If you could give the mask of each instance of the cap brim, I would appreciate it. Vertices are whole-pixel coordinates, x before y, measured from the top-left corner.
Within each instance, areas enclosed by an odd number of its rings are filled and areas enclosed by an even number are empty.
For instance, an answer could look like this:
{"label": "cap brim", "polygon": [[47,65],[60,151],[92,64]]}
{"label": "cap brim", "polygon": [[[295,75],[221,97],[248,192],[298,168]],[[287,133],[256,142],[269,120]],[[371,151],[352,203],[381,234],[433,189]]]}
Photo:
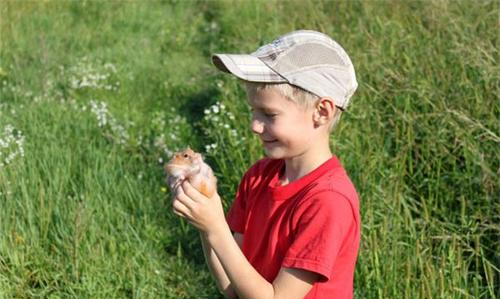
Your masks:
{"label": "cap brim", "polygon": [[215,66],[222,71],[230,73],[243,80],[254,82],[262,82],[283,83],[288,81],[274,71],[258,58],[254,56],[250,55],[217,54],[212,55],[212,61]]}

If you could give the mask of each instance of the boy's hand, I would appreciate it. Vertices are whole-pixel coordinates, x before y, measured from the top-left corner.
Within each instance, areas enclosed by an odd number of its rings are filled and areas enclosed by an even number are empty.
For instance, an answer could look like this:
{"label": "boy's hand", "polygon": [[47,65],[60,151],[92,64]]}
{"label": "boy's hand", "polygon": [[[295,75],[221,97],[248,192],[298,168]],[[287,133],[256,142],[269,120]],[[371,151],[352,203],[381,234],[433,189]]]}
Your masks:
{"label": "boy's hand", "polygon": [[185,180],[185,178],[183,177],[175,177],[170,175],[166,175],[165,181],[166,183],[169,187],[173,194],[174,193],[175,193],[177,188],[179,187],[183,180]]}
{"label": "boy's hand", "polygon": [[215,233],[227,226],[221,201],[220,196],[216,193],[210,198],[208,198],[195,189],[186,179],[175,189],[176,193],[173,203],[173,210],[175,214],[187,220],[200,230],[208,234]]}

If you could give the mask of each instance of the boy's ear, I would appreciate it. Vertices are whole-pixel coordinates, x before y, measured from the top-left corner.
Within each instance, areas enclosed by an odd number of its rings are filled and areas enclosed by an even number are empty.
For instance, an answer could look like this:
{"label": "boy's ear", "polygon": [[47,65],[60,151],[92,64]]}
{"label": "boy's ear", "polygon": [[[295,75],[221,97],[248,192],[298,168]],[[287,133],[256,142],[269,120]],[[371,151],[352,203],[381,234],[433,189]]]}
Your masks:
{"label": "boy's ear", "polygon": [[334,101],[330,98],[328,97],[324,97],[317,101],[314,108],[313,120],[315,124],[316,127],[327,124],[333,117],[335,113],[335,109],[338,109],[335,105]]}

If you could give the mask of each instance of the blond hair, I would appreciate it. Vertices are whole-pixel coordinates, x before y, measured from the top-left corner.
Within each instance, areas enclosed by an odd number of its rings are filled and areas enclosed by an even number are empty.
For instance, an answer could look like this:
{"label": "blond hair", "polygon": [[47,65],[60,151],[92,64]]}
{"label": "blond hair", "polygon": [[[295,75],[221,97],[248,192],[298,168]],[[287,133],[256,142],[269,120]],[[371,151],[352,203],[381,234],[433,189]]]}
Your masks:
{"label": "blond hair", "polygon": [[[256,93],[263,90],[272,90],[287,98],[289,100],[294,102],[307,109],[312,107],[316,104],[320,97],[305,90],[287,83],[267,83],[255,82],[243,81],[247,92],[248,99],[251,100],[255,97]],[[339,121],[342,113],[342,110],[338,107],[336,107],[332,122],[330,124],[329,129],[328,127],[330,133],[332,131]]]}

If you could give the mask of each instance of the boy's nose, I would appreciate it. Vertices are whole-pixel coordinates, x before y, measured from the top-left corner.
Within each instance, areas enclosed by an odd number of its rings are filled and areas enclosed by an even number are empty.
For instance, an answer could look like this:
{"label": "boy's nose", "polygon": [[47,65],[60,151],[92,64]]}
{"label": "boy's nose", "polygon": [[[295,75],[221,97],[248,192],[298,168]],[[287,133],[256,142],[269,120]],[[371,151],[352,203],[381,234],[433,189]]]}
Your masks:
{"label": "boy's nose", "polygon": [[264,123],[254,118],[251,123],[251,129],[253,133],[258,134],[262,134],[264,129]]}

